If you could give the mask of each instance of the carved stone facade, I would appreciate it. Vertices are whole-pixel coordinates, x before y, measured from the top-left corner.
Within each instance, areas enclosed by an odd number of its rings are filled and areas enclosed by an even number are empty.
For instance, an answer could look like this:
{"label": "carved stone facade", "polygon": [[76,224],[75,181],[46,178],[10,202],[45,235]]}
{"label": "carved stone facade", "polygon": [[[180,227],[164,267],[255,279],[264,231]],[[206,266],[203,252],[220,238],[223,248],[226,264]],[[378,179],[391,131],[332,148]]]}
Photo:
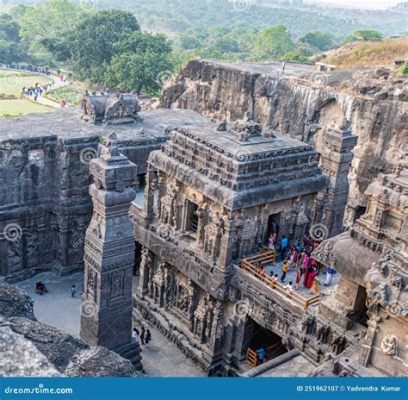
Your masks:
{"label": "carved stone facade", "polygon": [[[367,211],[356,223],[351,232],[337,236],[323,243],[314,253],[315,258],[327,265],[333,265],[343,275],[335,296],[335,301],[329,299],[321,303],[322,315],[338,316],[339,320],[346,321],[345,329],[356,330],[361,322],[366,327],[363,332],[361,342],[362,348],[356,361],[355,373],[359,374],[359,368],[370,367],[392,376],[408,376],[408,354],[407,350],[408,328],[408,238],[407,234],[408,214],[408,169],[397,168],[396,173],[389,175],[381,174],[367,189]],[[355,265],[346,253],[350,253],[356,261]]]}
{"label": "carved stone facade", "polygon": [[348,173],[353,156],[352,151],[357,143],[357,136],[352,135],[348,127],[348,122],[345,120],[340,128],[332,127],[328,129],[323,136],[323,141],[321,153],[322,166],[322,170],[330,179],[330,184],[326,192],[321,192],[316,200],[315,212],[314,219],[327,227],[329,237],[339,234],[343,231],[343,226],[344,214],[347,203],[349,191]]}
{"label": "carved stone facade", "polygon": [[[301,239],[311,223],[314,203],[319,193],[327,191],[328,181],[318,167],[319,157],[310,146],[294,139],[267,132],[249,116],[233,125],[222,124],[217,129],[211,125],[204,127],[189,126],[176,129],[162,150],[151,153],[147,170],[144,207],[132,203],[130,216],[133,221],[135,238],[142,246],[139,284],[134,293],[136,308],[169,337],[191,358],[209,374],[238,375],[248,347],[249,328],[248,319],[279,336],[287,349],[297,348],[318,365],[329,352],[334,357],[353,342],[353,337],[315,314],[312,310],[305,314],[305,310],[280,294],[270,290],[260,281],[238,267],[242,258],[259,252],[266,243],[272,226],[279,229],[279,237],[285,235],[291,239]],[[301,323],[304,314],[309,325]]]}
{"label": "carved stone facade", "polygon": [[[67,109],[50,113],[46,116],[33,114],[17,119],[4,119],[0,121],[0,276],[5,276],[10,283],[30,277],[41,271],[53,270],[59,274],[70,274],[83,268],[85,232],[92,215],[92,203],[89,194],[89,162],[98,156],[98,143],[117,147],[129,160],[137,164],[137,174],[141,183],[146,172],[148,157],[151,151],[159,149],[168,138],[170,130],[179,125],[190,124],[200,125],[207,120],[196,113],[184,110],[154,110],[139,113],[144,119],[130,124],[122,123],[126,118],[119,119],[108,127],[104,124],[90,124],[83,121],[79,110]],[[96,97],[91,100],[108,104],[106,96]],[[128,101],[126,94],[123,101]]]}
{"label": "carved stone facade", "polygon": [[135,93],[127,94],[112,94],[108,93],[98,94],[89,94],[87,91],[81,102],[81,107],[83,114],[82,118],[87,121],[91,122],[95,124],[100,123],[104,123],[108,125],[122,124],[138,122],[142,121],[141,117],[137,114],[141,111],[138,98]]}

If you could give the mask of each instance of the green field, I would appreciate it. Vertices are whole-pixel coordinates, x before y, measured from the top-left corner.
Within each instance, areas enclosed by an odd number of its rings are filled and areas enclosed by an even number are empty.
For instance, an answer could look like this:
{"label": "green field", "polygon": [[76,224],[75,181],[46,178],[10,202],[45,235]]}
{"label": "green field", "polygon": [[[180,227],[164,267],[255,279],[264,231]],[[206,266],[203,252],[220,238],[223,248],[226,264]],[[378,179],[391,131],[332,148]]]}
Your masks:
{"label": "green field", "polygon": [[16,96],[16,99],[0,100],[0,118],[14,117],[32,113],[52,111],[52,108],[23,99],[18,99],[20,92],[24,86],[28,87],[33,86],[37,83],[41,85],[52,82],[52,80],[42,75],[32,73],[25,71],[12,71],[0,70],[0,94]]}
{"label": "green field", "polygon": [[48,112],[52,111],[53,109],[49,107],[40,104],[36,104],[30,101],[21,99],[22,100],[0,100],[0,118],[6,118],[19,116],[31,113]]}
{"label": "green field", "polygon": [[28,87],[33,86],[37,83],[41,85],[52,82],[50,79],[42,75],[31,74],[23,71],[6,71],[2,70],[4,71],[0,71],[0,93],[18,96],[21,90],[24,86]]}
{"label": "green field", "polygon": [[46,94],[48,98],[55,101],[59,103],[64,100],[71,106],[79,106],[81,100],[83,96],[84,91],[77,87],[65,86],[52,90]]}

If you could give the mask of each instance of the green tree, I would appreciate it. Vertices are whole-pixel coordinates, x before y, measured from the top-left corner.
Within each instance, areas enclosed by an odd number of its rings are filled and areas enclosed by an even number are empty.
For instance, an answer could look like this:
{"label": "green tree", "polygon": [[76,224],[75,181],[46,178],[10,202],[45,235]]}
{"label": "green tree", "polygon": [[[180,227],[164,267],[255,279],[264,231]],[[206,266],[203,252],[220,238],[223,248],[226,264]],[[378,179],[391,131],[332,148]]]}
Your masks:
{"label": "green tree", "polygon": [[310,46],[312,50],[323,51],[327,51],[332,47],[334,43],[333,37],[330,33],[324,32],[317,31],[313,32],[310,32],[305,35],[301,37],[299,41]]}
{"label": "green tree", "polygon": [[20,33],[22,40],[27,46],[34,59],[33,62],[53,63],[55,58],[65,60],[68,55],[65,42],[68,33],[72,27],[92,11],[92,10],[86,7],[82,7],[71,0],[49,0],[36,6],[21,8],[14,10],[14,14],[18,16],[21,30]]}
{"label": "green tree", "polygon": [[378,41],[382,40],[383,37],[381,33],[375,30],[369,29],[362,29],[354,31],[350,36],[347,37],[345,41],[346,43],[354,41]]}
{"label": "green tree", "polygon": [[22,50],[19,38],[19,26],[13,19],[11,15],[5,14],[0,14],[0,62],[6,63],[10,63],[20,61],[22,54]]}
{"label": "green tree", "polygon": [[161,88],[163,83],[171,76],[174,66],[170,57],[171,51],[171,47],[167,39],[162,35],[155,35],[148,33],[134,32],[119,43],[117,47],[118,51],[113,57],[111,62],[106,71],[104,78],[104,82],[106,86],[113,87],[120,90],[129,92],[134,90],[138,93],[144,92],[148,94],[157,94]]}
{"label": "green tree", "polygon": [[67,37],[67,42],[71,57],[71,64],[73,72],[79,79],[88,80],[92,83],[97,84],[102,84],[105,79],[105,71],[114,56],[119,54],[122,41],[133,32],[137,32],[141,29],[136,19],[132,13],[115,10],[97,12],[87,17],[76,26]]}
{"label": "green tree", "polygon": [[258,34],[255,40],[253,54],[255,59],[261,61],[274,60],[283,58],[288,53],[294,49],[294,44],[287,29],[284,25],[280,24],[263,31]]}

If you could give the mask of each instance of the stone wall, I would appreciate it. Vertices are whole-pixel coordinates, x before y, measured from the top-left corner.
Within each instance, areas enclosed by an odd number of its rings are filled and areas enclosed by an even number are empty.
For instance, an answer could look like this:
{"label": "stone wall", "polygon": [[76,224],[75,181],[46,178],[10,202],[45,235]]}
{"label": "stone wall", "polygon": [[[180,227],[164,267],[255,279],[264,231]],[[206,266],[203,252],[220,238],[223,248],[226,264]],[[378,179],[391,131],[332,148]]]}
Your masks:
{"label": "stone wall", "polygon": [[44,270],[53,270],[60,274],[68,274],[83,267],[84,242],[85,232],[91,218],[92,206],[89,194],[89,162],[97,156],[99,143],[112,144],[137,165],[137,174],[140,178],[146,173],[147,159],[151,151],[159,149],[167,139],[170,130],[179,125],[191,124],[200,125],[206,119],[196,113],[185,110],[152,110],[141,114],[143,119],[133,123],[111,125],[93,124],[83,121],[78,110],[68,109],[45,114],[32,114],[16,119],[5,119],[0,121],[0,276],[6,276],[9,282],[24,279]]}
{"label": "stone wall", "polygon": [[367,71],[340,71],[329,74],[315,73],[310,67],[288,65],[283,76],[275,64],[239,64],[217,63],[198,60],[188,63],[171,85],[165,89],[160,103],[165,107],[187,108],[218,119],[236,120],[243,117],[247,111],[252,111],[255,119],[263,124],[310,143],[315,143],[318,153],[322,150],[322,131],[334,121],[338,124],[345,118],[350,122],[350,130],[359,137],[358,144],[354,151],[354,159],[349,174],[350,187],[349,204],[346,220],[352,220],[358,207],[365,207],[366,203],[365,191],[369,183],[382,171],[389,171],[407,154],[408,132],[408,88],[406,79],[392,77],[387,70]]}
{"label": "stone wall", "polygon": [[46,269],[55,268],[58,272],[69,273],[82,264],[84,236],[92,209],[88,194],[89,180],[87,157],[96,154],[99,138],[95,137],[61,140],[53,136],[49,137],[2,141],[2,164],[0,170],[0,255],[0,275],[8,275],[11,280],[20,279]]}

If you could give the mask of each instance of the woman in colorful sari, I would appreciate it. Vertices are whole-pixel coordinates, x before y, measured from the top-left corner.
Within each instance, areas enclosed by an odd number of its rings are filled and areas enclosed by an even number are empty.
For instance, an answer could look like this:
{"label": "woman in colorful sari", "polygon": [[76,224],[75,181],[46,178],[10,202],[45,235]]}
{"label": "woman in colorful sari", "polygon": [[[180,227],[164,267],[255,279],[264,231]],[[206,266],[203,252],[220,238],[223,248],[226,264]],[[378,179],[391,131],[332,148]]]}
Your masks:
{"label": "woman in colorful sari", "polygon": [[[317,274],[317,269],[312,267],[309,267],[309,274],[308,272],[307,277],[304,281],[306,289],[307,288],[311,288],[312,285],[315,278]],[[306,274],[304,275],[306,276]]]}

